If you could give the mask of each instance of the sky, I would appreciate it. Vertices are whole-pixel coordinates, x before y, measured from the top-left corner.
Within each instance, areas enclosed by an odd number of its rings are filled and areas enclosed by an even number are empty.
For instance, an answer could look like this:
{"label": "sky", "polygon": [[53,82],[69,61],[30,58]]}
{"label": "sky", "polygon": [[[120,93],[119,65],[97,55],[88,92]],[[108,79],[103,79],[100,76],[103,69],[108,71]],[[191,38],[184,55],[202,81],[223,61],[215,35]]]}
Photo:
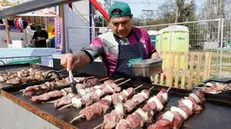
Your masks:
{"label": "sky", "polygon": [[[125,2],[129,3],[130,6],[134,16],[137,17],[141,15],[142,15],[142,10],[145,9],[149,10],[150,9],[156,10],[158,7],[159,6],[163,4],[164,4],[165,0],[122,0]],[[196,1],[197,9],[201,8],[202,4],[203,4],[203,0],[194,0]],[[187,0],[185,1],[189,1],[191,0]]]}
{"label": "sky", "polygon": [[[162,5],[165,1],[166,0],[112,0],[112,2],[115,1],[123,1],[129,4],[131,8],[132,12],[135,17],[140,17],[138,16],[142,15],[142,10],[144,9],[151,10],[155,10],[159,7],[158,6]],[[196,1],[197,9],[198,10],[202,7],[204,0],[194,0]],[[190,2],[192,0],[186,0],[186,2]],[[102,0],[96,0],[99,1],[104,1]]]}

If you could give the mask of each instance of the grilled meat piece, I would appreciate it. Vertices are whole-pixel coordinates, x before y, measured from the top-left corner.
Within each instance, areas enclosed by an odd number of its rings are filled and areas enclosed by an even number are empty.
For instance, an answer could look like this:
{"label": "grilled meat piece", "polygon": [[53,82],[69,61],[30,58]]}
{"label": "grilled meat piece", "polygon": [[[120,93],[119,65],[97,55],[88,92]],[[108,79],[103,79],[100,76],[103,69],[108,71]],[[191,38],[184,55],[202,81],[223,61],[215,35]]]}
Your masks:
{"label": "grilled meat piece", "polygon": [[127,116],[126,120],[128,121],[131,128],[143,127],[144,123],[144,121],[142,117],[139,113],[135,112],[136,113],[133,113]]}
{"label": "grilled meat piece", "polygon": [[50,99],[51,98],[59,98],[63,96],[62,92],[58,90],[54,90],[56,91],[52,91],[38,96],[33,96],[31,99],[32,102],[37,102],[46,101]]}
{"label": "grilled meat piece", "polygon": [[21,80],[20,82],[20,78],[14,78],[7,80],[6,83],[9,84],[20,84]]}
{"label": "grilled meat piece", "polygon": [[116,129],[130,129],[128,121],[124,119],[121,119],[118,124],[117,123]]}
{"label": "grilled meat piece", "polygon": [[106,112],[110,107],[111,102],[110,102],[106,100],[99,100],[101,101],[97,102],[90,106],[83,109],[79,112],[80,115],[84,115],[88,121],[89,120],[93,118],[93,117],[97,115],[101,115],[101,114]]}
{"label": "grilled meat piece", "polygon": [[111,129],[115,127],[117,124],[118,122],[119,124],[119,120],[123,118],[123,114],[122,114],[115,110],[112,111],[112,112],[105,115],[104,118],[104,123],[105,123],[103,128],[107,129]]}
{"label": "grilled meat piece", "polygon": [[55,107],[58,108],[62,107],[63,106],[71,103],[72,102],[72,98],[75,97],[81,97],[79,96],[75,96],[74,94],[70,93],[68,95],[64,96],[58,101],[55,103]]}
{"label": "grilled meat piece", "polygon": [[86,78],[88,79],[84,80],[84,84],[90,87],[93,86],[94,86],[100,83],[98,78]]}
{"label": "grilled meat piece", "polygon": [[130,99],[128,100],[124,103],[124,106],[127,112],[131,112],[137,105],[137,102]]}
{"label": "grilled meat piece", "polygon": [[158,120],[155,124],[150,125],[147,129],[172,129],[171,126],[172,128],[172,124],[169,120],[161,119],[162,120]]}

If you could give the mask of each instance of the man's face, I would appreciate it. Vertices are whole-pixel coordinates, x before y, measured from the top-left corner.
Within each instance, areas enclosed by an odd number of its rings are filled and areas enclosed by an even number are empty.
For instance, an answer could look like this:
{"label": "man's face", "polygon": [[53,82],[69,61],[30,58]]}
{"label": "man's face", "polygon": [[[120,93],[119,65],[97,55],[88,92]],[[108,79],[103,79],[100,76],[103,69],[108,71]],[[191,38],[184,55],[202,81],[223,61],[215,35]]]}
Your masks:
{"label": "man's face", "polygon": [[132,28],[132,16],[126,16],[122,17],[117,17],[110,19],[110,21],[109,26],[111,30],[112,30],[114,34],[121,38],[123,38],[129,35],[130,32]]}

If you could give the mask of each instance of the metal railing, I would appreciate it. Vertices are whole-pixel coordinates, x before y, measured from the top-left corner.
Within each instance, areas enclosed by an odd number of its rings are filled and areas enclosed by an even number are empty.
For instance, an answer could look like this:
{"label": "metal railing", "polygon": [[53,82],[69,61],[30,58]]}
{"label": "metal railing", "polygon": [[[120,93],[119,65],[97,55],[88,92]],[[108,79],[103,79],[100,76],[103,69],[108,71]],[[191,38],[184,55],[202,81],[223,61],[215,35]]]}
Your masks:
{"label": "metal railing", "polygon": [[[154,30],[158,31],[169,26],[170,25],[183,25],[189,28],[189,52],[212,52],[211,77],[227,77],[231,76],[231,23],[231,19],[213,19],[211,20],[194,21],[188,22],[178,23],[160,24],[156,25],[138,26],[144,28],[147,30]],[[72,32],[70,33],[78,32],[78,34],[77,35],[73,35],[67,39],[69,43],[67,44],[82,44],[82,46],[80,45],[76,45],[75,47],[80,47],[78,46],[85,47],[86,47],[90,45],[90,40],[89,36],[95,37],[100,34],[105,32],[107,29],[107,27],[92,27],[87,26],[83,27],[68,27],[69,33]],[[68,47],[74,49],[74,47],[74,46],[69,45],[71,46]],[[89,31],[91,29],[94,31]]]}

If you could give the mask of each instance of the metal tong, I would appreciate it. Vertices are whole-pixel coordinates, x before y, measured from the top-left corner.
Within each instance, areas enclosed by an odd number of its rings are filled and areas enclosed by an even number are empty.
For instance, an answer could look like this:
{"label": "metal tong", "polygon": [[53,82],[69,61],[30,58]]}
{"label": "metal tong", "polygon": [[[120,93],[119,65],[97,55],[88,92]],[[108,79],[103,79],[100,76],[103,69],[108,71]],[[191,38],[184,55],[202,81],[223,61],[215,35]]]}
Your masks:
{"label": "metal tong", "polygon": [[71,71],[70,69],[69,74],[70,86],[73,94],[78,94],[78,92],[76,88],[76,85],[77,83],[74,78],[72,73],[72,69]]}
{"label": "metal tong", "polygon": [[0,60],[0,61],[5,67],[6,63],[2,60]]}
{"label": "metal tong", "polygon": [[46,72],[45,77],[45,81],[51,77],[52,77],[52,74],[55,74],[59,80],[61,79],[60,74],[58,73],[60,73],[66,70],[67,69],[63,69],[59,70],[50,70]]}

